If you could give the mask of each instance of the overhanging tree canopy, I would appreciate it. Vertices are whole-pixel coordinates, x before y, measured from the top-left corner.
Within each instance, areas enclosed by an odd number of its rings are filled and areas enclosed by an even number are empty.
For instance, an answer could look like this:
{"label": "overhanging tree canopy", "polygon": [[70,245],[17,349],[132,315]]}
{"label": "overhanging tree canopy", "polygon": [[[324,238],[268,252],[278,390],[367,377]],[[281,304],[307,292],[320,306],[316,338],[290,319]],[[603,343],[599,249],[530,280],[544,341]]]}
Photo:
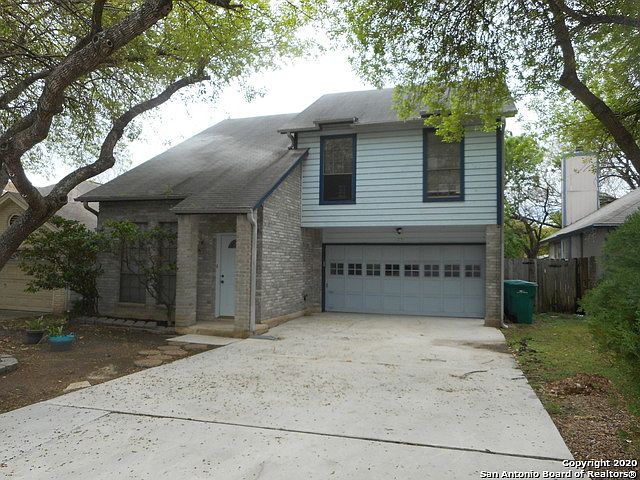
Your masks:
{"label": "overhanging tree canopy", "polygon": [[[599,62],[599,73],[606,76],[608,64],[624,49],[631,50],[639,45],[640,16],[636,0],[611,0],[606,2],[587,0],[467,0],[452,2],[433,0],[340,0],[330,13],[341,20],[337,33],[346,33],[355,52],[355,66],[369,79],[378,85],[388,81],[404,86],[397,93],[401,113],[411,117],[423,109],[443,114],[429,117],[425,122],[435,126],[445,138],[461,137],[461,124],[480,116],[486,129],[495,128],[501,108],[508,99],[507,84],[517,95],[525,93],[556,93],[560,84],[596,118],[627,159],[640,171],[640,148],[627,118],[617,110],[619,105],[607,102],[592,85],[588,73],[585,78],[585,57]],[[637,59],[626,67],[636,72]]]}
{"label": "overhanging tree canopy", "polygon": [[[85,0],[12,0],[0,1],[0,185],[5,186],[8,176],[29,205],[29,209],[0,236],[0,269],[28,235],[43,223],[66,202],[68,193],[74,186],[110,168],[115,162],[115,150],[127,127],[134,126],[138,116],[158,106],[185,87],[205,81],[213,95],[229,83],[241,83],[251,73],[272,66],[284,56],[300,53],[302,46],[295,36],[307,7],[289,2],[275,3],[264,0],[246,0],[241,4],[228,0]],[[46,164],[52,151],[78,167],[44,196],[28,181],[26,170]],[[190,95],[205,95],[207,90],[189,91]],[[135,134],[135,128],[126,131]]]}

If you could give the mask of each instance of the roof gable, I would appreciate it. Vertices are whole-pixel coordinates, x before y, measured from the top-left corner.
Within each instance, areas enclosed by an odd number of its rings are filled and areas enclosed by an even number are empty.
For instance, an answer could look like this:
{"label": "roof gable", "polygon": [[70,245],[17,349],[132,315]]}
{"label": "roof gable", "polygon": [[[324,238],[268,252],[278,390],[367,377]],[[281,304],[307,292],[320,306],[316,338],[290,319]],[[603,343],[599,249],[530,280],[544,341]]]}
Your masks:
{"label": "roof gable", "polygon": [[184,199],[174,209],[175,213],[229,211],[244,211],[252,207],[273,185],[283,174],[305,154],[306,150],[289,150],[290,142],[287,136],[278,133],[278,128],[296,114],[225,120],[181,143],[78,199],[85,201],[102,201],[168,199]]}

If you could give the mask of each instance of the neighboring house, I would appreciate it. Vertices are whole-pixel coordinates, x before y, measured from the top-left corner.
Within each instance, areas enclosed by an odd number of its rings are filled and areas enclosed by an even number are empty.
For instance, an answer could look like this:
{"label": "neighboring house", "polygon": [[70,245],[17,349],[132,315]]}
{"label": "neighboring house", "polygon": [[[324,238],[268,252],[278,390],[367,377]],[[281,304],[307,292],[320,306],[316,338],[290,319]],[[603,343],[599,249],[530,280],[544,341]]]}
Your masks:
{"label": "neighboring house", "polygon": [[562,259],[589,257],[593,256],[598,257],[602,255],[602,249],[608,233],[620,225],[633,213],[640,209],[640,189],[637,189],[620,198],[609,203],[592,213],[563,228],[544,240],[549,246],[549,258]]}
{"label": "neighboring house", "polygon": [[[30,277],[19,268],[19,259],[14,255],[0,272],[0,309],[17,310],[48,313],[53,312],[57,313],[65,311],[70,307],[70,292],[63,290],[44,290],[34,293],[25,292]],[[75,197],[87,193],[100,184],[88,181],[79,185],[68,194],[69,202],[56,214],[62,217],[80,222],[95,230],[97,222],[96,215],[85,209],[82,204],[72,201]],[[27,209],[27,203],[10,183],[0,197],[0,232],[2,232]],[[47,194],[53,186],[38,188],[43,195]],[[41,228],[53,230],[56,228],[48,221]]]}
{"label": "neighboring house", "polygon": [[[157,226],[177,230],[177,247],[163,254],[177,258],[176,278],[165,283],[176,290],[175,325],[179,332],[216,332],[241,336],[307,312],[332,311],[485,318],[488,325],[502,324],[502,128],[490,134],[468,126],[463,143],[444,143],[420,120],[400,121],[392,107],[392,89],[325,95],[299,114],[225,120],[83,196],[78,200],[100,202],[99,227],[110,219],[128,219],[145,228]],[[100,310],[103,315],[163,320],[166,315],[116,255],[101,259],[105,272],[100,281]],[[504,115],[515,113],[512,104]]]}

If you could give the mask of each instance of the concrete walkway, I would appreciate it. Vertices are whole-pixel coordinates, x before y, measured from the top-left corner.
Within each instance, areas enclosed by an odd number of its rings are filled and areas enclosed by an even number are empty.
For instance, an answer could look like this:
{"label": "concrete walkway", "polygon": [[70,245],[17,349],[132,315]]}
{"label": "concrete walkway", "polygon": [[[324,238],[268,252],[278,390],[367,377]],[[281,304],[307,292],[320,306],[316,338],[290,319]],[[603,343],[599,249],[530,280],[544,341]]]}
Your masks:
{"label": "concrete walkway", "polygon": [[565,471],[560,460],[572,457],[554,425],[507,350],[500,331],[482,326],[482,321],[417,317],[323,314],[295,320],[269,331],[279,340],[250,339],[69,394],[0,416],[0,430],[5,436],[0,454],[0,478],[51,479],[187,479],[219,478],[224,479],[433,479],[481,478],[481,471]]}

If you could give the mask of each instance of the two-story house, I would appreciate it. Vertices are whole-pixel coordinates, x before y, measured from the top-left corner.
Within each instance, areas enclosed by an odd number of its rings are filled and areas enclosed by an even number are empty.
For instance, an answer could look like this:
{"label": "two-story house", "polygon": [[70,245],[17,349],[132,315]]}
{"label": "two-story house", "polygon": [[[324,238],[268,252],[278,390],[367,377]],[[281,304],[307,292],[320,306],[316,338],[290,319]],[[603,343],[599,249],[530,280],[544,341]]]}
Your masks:
{"label": "two-story house", "polygon": [[[305,313],[323,311],[484,318],[487,325],[500,326],[502,317],[502,129],[488,133],[469,125],[462,142],[445,143],[419,119],[400,122],[392,106],[392,89],[326,94],[300,113],[223,121],[78,199],[100,203],[99,227],[110,219],[127,219],[145,227],[159,226],[177,231],[177,245],[165,247],[167,258],[177,258],[177,275],[163,283],[176,293],[175,323],[177,331],[223,333],[242,336]],[[103,257],[104,274],[100,281],[100,308],[103,315],[162,320],[166,315],[140,283],[136,273],[127,269],[117,255]],[[514,114],[513,104],[505,109],[504,116]]]}

